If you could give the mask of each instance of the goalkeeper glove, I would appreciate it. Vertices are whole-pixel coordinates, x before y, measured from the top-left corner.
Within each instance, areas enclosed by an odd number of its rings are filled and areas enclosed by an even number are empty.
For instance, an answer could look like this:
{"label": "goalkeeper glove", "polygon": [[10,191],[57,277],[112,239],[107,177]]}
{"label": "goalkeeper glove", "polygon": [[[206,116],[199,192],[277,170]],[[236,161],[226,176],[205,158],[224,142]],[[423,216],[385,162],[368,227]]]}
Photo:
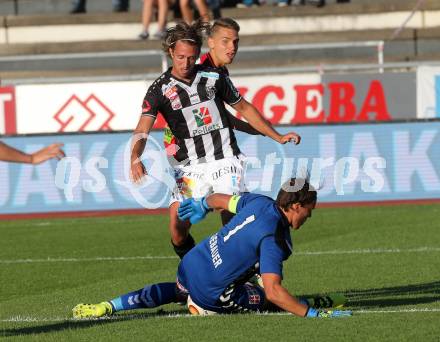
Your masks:
{"label": "goalkeeper glove", "polygon": [[192,225],[200,221],[206,216],[207,212],[212,210],[208,205],[204,196],[200,201],[196,200],[192,198],[184,200],[180,205],[178,211],[178,215],[179,219],[183,221],[189,219]]}
{"label": "goalkeeper glove", "polygon": [[352,311],[346,310],[324,310],[318,309],[320,310],[314,309],[309,307],[309,308],[305,317],[314,318],[333,318],[348,317],[353,315]]}

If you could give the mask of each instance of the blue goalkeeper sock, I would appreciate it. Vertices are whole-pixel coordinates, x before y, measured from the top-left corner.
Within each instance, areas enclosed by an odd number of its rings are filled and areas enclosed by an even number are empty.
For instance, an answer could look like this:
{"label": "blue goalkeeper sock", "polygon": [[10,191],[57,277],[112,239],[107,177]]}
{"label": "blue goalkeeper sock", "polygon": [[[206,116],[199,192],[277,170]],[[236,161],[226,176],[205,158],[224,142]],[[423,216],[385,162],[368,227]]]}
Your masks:
{"label": "blue goalkeeper sock", "polygon": [[144,308],[153,308],[178,301],[176,291],[176,283],[157,283],[159,284],[148,285],[141,289],[125,294],[110,301],[113,308],[113,312],[124,310],[128,310]]}

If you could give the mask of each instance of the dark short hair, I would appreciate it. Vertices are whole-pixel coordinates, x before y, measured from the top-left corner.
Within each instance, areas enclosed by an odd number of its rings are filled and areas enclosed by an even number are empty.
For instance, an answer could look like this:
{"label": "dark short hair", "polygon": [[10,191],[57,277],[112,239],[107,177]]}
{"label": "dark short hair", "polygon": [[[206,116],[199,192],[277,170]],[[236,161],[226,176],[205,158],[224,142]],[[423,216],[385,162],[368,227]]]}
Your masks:
{"label": "dark short hair", "polygon": [[219,28],[225,28],[234,30],[238,33],[240,31],[240,27],[238,23],[234,20],[232,18],[224,17],[225,18],[220,18],[214,21],[210,29],[209,34],[210,38]]}
{"label": "dark short hair", "polygon": [[199,52],[200,53],[203,42],[204,35],[209,32],[210,28],[209,23],[202,22],[200,19],[192,24],[188,24],[184,22],[179,22],[174,26],[167,29],[162,45],[164,52],[169,55],[169,49],[174,50],[176,44],[178,40],[184,41],[188,43],[197,47]]}
{"label": "dark short hair", "polygon": [[291,178],[282,185],[278,193],[276,200],[276,204],[283,209],[286,210],[293,204],[298,203],[302,205],[311,204],[317,202],[317,191],[310,184],[307,179],[301,178]]}

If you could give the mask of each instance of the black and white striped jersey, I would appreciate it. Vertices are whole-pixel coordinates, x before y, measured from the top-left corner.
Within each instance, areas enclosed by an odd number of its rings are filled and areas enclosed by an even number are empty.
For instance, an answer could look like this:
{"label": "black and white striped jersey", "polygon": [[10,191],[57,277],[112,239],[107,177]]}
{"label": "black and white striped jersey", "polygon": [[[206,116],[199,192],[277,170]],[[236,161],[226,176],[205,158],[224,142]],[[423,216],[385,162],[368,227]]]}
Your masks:
{"label": "black and white striped jersey", "polygon": [[228,75],[218,69],[197,64],[192,81],[188,83],[175,77],[171,73],[171,68],[160,76],[149,88],[145,96],[142,108],[142,114],[156,118],[157,114],[161,112],[176,139],[179,149],[175,156],[178,161],[188,160],[192,163],[207,162],[234,156],[240,154],[236,139],[227,117],[227,112],[224,102],[230,105],[237,103],[241,100],[241,96],[230,80]]}

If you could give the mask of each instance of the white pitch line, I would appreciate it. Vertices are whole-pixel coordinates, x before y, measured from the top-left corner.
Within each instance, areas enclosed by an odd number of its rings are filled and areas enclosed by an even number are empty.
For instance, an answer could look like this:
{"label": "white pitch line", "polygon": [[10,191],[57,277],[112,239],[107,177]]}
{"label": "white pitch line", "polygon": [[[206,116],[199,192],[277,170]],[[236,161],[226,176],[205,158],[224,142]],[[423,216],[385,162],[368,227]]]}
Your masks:
{"label": "white pitch line", "polygon": [[[149,318],[159,319],[163,318],[167,319],[172,318],[172,319],[179,318],[200,318],[204,316],[196,316],[189,314],[175,314],[171,313],[168,315],[159,315],[155,316],[154,314],[146,315],[139,314],[115,315],[113,316],[103,317],[96,319],[74,319],[70,317],[33,317],[17,316],[4,319],[0,319],[0,322],[7,323],[23,323],[32,322],[36,323],[49,322],[80,322],[85,321],[120,320],[148,319]],[[354,310],[353,313],[356,317],[357,314],[396,314],[419,313],[440,313],[440,308],[422,308],[418,309],[385,310]],[[291,316],[292,314],[286,312],[276,313],[272,313],[250,313],[247,315],[266,316]]]}
{"label": "white pitch line", "polygon": [[323,251],[319,251],[313,252],[315,251],[294,252],[294,255],[332,255],[355,254],[375,254],[398,253],[409,253],[432,252],[440,252],[440,247],[416,247],[418,248],[403,249],[397,248],[385,249],[387,248],[369,249],[364,249],[348,250],[344,251],[340,250]]}
{"label": "white pitch line", "polygon": [[[177,259],[177,256],[156,256],[134,256],[130,257],[126,256],[116,257],[106,257],[84,258],[52,258],[52,257],[36,259],[24,259],[0,260],[0,264],[21,264],[34,263],[79,262],[110,261],[123,261],[146,260],[175,259]],[[294,252],[293,256],[310,256],[333,255],[360,254],[375,254],[398,253],[421,253],[440,252],[440,247],[417,247],[419,248],[401,249],[397,248],[393,249],[368,249],[346,250],[315,251],[310,251]]]}
{"label": "white pitch line", "polygon": [[57,258],[35,259],[27,259],[5,260],[0,260],[0,264],[11,264],[32,263],[51,263],[62,262],[60,263],[67,262],[82,262],[105,261],[122,261],[145,260],[170,259],[178,259],[178,256],[135,256],[131,257],[106,257],[84,258]]}
{"label": "white pitch line", "polygon": [[424,308],[420,309],[411,309],[391,310],[362,310],[354,311],[355,314],[369,314],[388,313],[418,313],[435,312],[440,312],[440,308]]}

